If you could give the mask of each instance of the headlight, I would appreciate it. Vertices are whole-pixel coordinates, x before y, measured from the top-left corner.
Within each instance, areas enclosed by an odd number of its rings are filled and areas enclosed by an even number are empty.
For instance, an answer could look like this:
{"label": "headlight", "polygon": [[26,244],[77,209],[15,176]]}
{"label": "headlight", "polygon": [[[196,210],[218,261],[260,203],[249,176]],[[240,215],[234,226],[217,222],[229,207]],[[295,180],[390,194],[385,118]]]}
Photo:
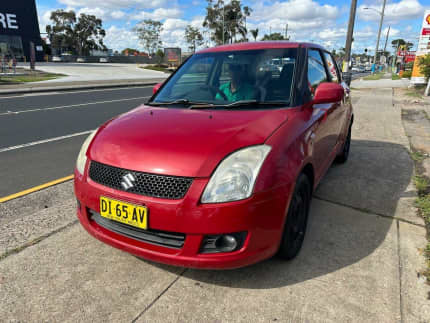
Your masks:
{"label": "headlight", "polygon": [[78,171],[81,175],[84,173],[85,166],[87,158],[86,157],[86,153],[91,142],[97,132],[98,129],[97,129],[91,133],[84,142],[80,150],[76,163],[76,167]]}
{"label": "headlight", "polygon": [[212,176],[202,196],[201,203],[217,203],[233,201],[244,199],[251,196],[258,173],[266,157],[272,148],[267,145],[260,145],[242,149],[233,153],[221,162]]}

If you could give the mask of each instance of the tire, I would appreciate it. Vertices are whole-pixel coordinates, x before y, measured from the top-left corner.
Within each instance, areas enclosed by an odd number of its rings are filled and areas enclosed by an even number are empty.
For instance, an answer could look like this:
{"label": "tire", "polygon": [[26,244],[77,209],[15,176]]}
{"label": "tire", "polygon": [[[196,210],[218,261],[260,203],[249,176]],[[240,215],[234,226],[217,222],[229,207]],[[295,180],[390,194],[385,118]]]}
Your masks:
{"label": "tire", "polygon": [[348,134],[343,147],[342,151],[336,158],[336,162],[339,163],[346,163],[346,162],[348,159],[350,150],[351,138],[352,127],[350,125],[348,132]]}
{"label": "tire", "polygon": [[307,176],[303,174],[301,174],[298,179],[296,185],[289,207],[280,246],[278,253],[279,257],[286,260],[290,260],[296,257],[302,246],[306,231],[308,217],[310,206],[312,191],[310,182]]}

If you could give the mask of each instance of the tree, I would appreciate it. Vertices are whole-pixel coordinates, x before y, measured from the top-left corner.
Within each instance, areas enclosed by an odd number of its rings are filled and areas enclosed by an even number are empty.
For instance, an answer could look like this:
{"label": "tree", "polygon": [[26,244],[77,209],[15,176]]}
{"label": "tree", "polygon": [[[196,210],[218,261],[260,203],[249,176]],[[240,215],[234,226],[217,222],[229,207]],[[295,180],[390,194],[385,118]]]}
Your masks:
{"label": "tree", "polygon": [[57,11],[51,12],[50,20],[54,23],[46,26],[46,31],[51,44],[53,50],[55,55],[57,51],[61,54],[64,50],[68,50],[72,49],[73,43],[73,27],[76,22],[76,15],[74,11],[55,10]]}
{"label": "tree", "polygon": [[425,96],[427,96],[429,95],[430,87],[430,54],[427,54],[427,55],[419,57],[418,60],[418,65],[420,69],[420,71],[427,79],[427,86],[425,92]]}
{"label": "tree", "polygon": [[201,33],[198,28],[195,28],[190,25],[188,25],[185,30],[185,36],[186,40],[189,45],[189,49],[195,52],[196,48],[199,46],[203,45],[203,37]]}
{"label": "tree", "polygon": [[80,14],[78,20],[74,11],[57,10],[52,12],[50,18],[53,24],[46,27],[46,30],[51,43],[52,48],[61,53],[65,51],[70,51],[76,54],[83,55],[89,55],[90,50],[105,50],[106,48],[103,43],[103,39],[106,33],[102,26],[102,20],[93,15]]}
{"label": "tree", "polygon": [[250,30],[251,33],[254,39],[254,41],[256,41],[258,36],[259,30],[257,27],[256,29]]}
{"label": "tree", "polygon": [[162,29],[162,25],[163,25],[160,21],[156,21],[151,19],[146,19],[141,22],[132,29],[137,33],[138,37],[146,51],[150,54],[154,54],[157,49],[161,47],[162,43],[160,36]]}
{"label": "tree", "polygon": [[73,42],[76,46],[77,51],[80,56],[85,55],[89,55],[91,50],[106,50],[106,47],[103,43],[103,38],[105,37],[106,33],[102,26],[102,20],[93,15],[87,15],[82,13],[79,18],[78,22],[74,25],[73,33],[74,37]]}
{"label": "tree", "polygon": [[157,58],[158,63],[160,66],[163,62],[163,61],[165,55],[163,50],[162,49],[158,49],[155,55]]}
{"label": "tree", "polygon": [[281,40],[286,40],[284,36],[280,33],[276,32],[278,33],[265,34],[263,38],[262,39],[263,41],[270,40],[274,41]]}
{"label": "tree", "polygon": [[398,48],[401,47],[405,49],[403,50],[408,50],[412,48],[413,47],[413,43],[409,42],[407,42],[403,39],[396,39],[391,42],[393,48],[397,51]]}
{"label": "tree", "polygon": [[225,5],[224,0],[207,0],[208,4],[206,11],[206,16],[202,26],[212,30],[211,39],[217,43],[218,45],[223,43],[223,41],[227,43],[232,43],[233,41],[237,41],[237,35],[241,35],[243,39],[247,40],[246,17],[250,16],[252,10],[250,7],[242,5],[240,0],[233,0],[229,3]]}

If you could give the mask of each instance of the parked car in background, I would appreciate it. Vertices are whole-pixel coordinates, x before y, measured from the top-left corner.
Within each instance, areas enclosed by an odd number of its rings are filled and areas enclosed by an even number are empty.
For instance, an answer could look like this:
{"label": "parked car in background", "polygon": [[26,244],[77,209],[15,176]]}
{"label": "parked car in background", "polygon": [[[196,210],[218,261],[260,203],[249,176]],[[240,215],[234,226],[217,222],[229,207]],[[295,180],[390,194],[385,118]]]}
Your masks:
{"label": "parked car in background", "polygon": [[357,66],[353,66],[351,70],[353,72],[359,72],[359,68]]}
{"label": "parked car in background", "polygon": [[77,63],[86,63],[87,61],[88,60],[84,57],[78,57],[76,60]]}
{"label": "parked car in background", "polygon": [[52,62],[63,62],[63,58],[60,56],[55,55],[55,56],[52,57]]}
{"label": "parked car in background", "polygon": [[[194,54],[164,83],[154,87],[154,94],[148,102],[103,124],[85,140],[77,158],[74,180],[78,218],[85,229],[96,238],[112,246],[146,259],[173,265],[203,268],[235,268],[253,264],[276,254],[287,260],[294,258],[300,251],[305,236],[312,194],[334,160],[346,162],[349,155],[353,117],[349,88],[344,82],[332,55],[321,46],[305,43],[267,41],[235,44],[206,49]],[[279,62],[280,69],[265,70],[274,61]]]}
{"label": "parked car in background", "polygon": [[108,63],[110,61],[108,57],[100,57],[99,62],[102,63]]}

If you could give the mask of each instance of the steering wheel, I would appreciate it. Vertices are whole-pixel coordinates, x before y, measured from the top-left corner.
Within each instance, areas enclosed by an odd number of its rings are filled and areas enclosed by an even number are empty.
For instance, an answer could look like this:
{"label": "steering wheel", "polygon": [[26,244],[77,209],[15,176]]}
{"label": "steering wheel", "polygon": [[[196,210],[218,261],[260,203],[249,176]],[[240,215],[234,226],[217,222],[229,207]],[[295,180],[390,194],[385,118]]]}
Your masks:
{"label": "steering wheel", "polygon": [[201,86],[200,89],[207,89],[211,92],[214,97],[215,98],[217,94],[220,94],[222,98],[226,101],[228,101],[228,99],[224,92],[222,91],[217,87],[208,85],[203,85],[205,86]]}
{"label": "steering wheel", "polygon": [[[202,90],[211,92],[211,93],[215,99],[216,95],[216,94],[220,94],[222,98],[226,101],[228,101],[228,99],[224,92],[223,92],[218,88],[214,86],[207,85],[203,85],[198,87],[198,90]],[[195,92],[197,90],[195,89],[191,90],[193,91],[189,91],[181,95],[181,97],[188,97],[190,94]]]}

